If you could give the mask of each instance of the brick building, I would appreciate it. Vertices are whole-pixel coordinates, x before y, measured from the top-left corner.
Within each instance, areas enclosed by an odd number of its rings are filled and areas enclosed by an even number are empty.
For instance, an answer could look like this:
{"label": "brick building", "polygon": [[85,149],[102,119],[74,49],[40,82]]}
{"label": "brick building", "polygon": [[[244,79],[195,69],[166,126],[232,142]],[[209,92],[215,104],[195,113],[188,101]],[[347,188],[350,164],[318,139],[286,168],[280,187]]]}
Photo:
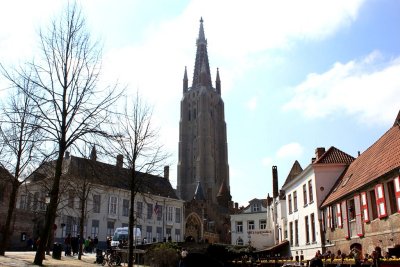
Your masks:
{"label": "brick building", "polygon": [[364,253],[371,253],[377,245],[383,250],[399,256],[400,236],[400,121],[400,111],[392,127],[364,152],[360,154],[341,176],[321,206],[324,214],[323,224],[326,250],[336,251],[340,250],[345,253],[349,253],[351,248],[355,246]]}

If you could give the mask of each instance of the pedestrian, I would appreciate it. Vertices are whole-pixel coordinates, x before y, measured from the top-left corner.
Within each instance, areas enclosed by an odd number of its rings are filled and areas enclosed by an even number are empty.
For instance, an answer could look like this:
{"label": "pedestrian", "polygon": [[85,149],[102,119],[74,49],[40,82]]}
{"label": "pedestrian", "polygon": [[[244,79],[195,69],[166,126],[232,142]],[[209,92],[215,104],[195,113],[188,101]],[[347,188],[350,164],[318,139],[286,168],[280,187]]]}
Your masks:
{"label": "pedestrian", "polygon": [[93,241],[94,250],[97,251],[98,243],[98,238],[96,235]]}
{"label": "pedestrian", "polygon": [[315,255],[315,257],[311,259],[310,264],[309,266],[312,267],[323,267],[323,263],[321,259],[321,254],[319,250],[318,250]]}
{"label": "pedestrian", "polygon": [[65,239],[64,241],[65,249],[65,256],[71,256],[71,245],[72,241],[71,238],[71,234],[69,233]]}
{"label": "pedestrian", "polygon": [[187,265],[186,263],[188,254],[188,250],[187,252],[186,248],[182,248],[181,255],[181,257],[179,267],[188,267],[185,265]]}

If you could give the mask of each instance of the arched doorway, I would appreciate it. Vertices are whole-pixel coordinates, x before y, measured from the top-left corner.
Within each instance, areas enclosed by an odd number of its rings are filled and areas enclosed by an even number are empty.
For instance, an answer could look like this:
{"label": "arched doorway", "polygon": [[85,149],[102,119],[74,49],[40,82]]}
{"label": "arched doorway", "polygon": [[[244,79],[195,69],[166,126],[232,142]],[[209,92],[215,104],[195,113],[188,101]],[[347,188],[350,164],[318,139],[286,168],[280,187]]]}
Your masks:
{"label": "arched doorway", "polygon": [[190,239],[190,241],[197,241],[201,239],[201,237],[202,231],[201,233],[202,226],[200,217],[195,213],[191,213],[187,218],[186,220],[185,229],[185,235],[186,235],[185,241],[187,241],[186,239]]}

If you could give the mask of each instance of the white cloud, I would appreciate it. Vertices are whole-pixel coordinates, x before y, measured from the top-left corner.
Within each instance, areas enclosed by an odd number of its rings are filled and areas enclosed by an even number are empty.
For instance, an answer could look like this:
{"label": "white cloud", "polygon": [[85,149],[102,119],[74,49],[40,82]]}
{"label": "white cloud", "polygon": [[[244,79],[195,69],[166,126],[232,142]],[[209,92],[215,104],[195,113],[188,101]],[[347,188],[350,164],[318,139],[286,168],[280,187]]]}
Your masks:
{"label": "white cloud", "polygon": [[261,162],[262,162],[262,165],[266,167],[270,167],[272,166],[273,158],[269,157],[264,157]]}
{"label": "white cloud", "polygon": [[303,148],[299,143],[293,142],[294,143],[290,143],[286,144],[279,148],[276,154],[277,158],[297,158],[303,155]]}
{"label": "white cloud", "polygon": [[339,62],[335,63],[329,71],[319,74],[315,73],[309,74],[305,81],[298,85],[294,89],[294,97],[282,107],[286,110],[297,110],[303,113],[306,117],[315,118],[330,116],[338,112],[344,112],[350,115],[357,117],[360,122],[368,124],[390,124],[394,119],[400,107],[400,99],[399,95],[400,85],[400,57],[385,62],[383,57],[377,50],[360,60],[354,60],[344,64]]}

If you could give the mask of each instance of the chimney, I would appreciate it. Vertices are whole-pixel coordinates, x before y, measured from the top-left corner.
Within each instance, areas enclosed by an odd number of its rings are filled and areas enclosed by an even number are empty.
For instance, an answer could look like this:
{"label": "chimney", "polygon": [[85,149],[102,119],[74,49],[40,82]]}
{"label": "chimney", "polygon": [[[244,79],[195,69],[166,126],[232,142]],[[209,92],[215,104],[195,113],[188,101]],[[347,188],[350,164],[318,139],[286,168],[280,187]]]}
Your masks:
{"label": "chimney", "polygon": [[275,200],[278,196],[278,175],[277,166],[272,166],[272,171],[273,193],[273,197]]}
{"label": "chimney", "polygon": [[325,152],[325,148],[323,147],[320,147],[316,148],[315,152],[316,160],[318,160]]}
{"label": "chimney", "polygon": [[235,202],[234,205],[235,205],[235,209],[238,210],[239,209],[238,202]]}
{"label": "chimney", "polygon": [[64,158],[67,159],[71,158],[70,157],[70,154],[68,150],[67,152],[66,150]]}
{"label": "chimney", "polygon": [[116,162],[116,166],[120,168],[124,167],[123,166],[123,156],[124,155],[120,154],[118,156],[117,154]]}
{"label": "chimney", "polygon": [[164,178],[168,180],[169,182],[169,166],[164,166]]}

